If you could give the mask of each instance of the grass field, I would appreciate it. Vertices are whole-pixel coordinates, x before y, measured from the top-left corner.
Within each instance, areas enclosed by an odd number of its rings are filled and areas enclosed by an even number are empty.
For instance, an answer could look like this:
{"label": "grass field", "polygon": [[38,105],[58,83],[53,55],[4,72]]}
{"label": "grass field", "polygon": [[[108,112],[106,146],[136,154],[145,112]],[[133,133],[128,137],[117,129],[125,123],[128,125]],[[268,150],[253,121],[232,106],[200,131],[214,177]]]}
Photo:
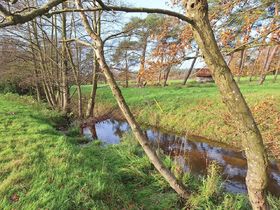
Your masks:
{"label": "grass field", "polygon": [[134,154],[134,148],[121,145],[106,148],[100,147],[97,143],[82,149],[77,143],[78,136],[75,130],[71,132],[71,136],[66,136],[56,130],[54,126],[59,122],[63,124],[63,118],[56,112],[48,110],[43,106],[38,104],[29,98],[10,95],[6,96],[0,95],[0,209],[100,209],[138,209],[151,207],[151,209],[164,209],[177,208],[179,204],[177,195],[165,185],[159,186],[163,181],[155,172],[146,158],[141,152],[139,157]]}
{"label": "grass field", "polygon": [[[144,88],[130,87],[132,88],[122,88],[122,92],[125,98],[139,122],[159,127],[168,131],[184,134],[202,136],[213,140],[227,143],[239,147],[240,143],[239,133],[234,126],[233,120],[225,106],[214,83],[206,84],[199,84],[194,81],[190,81],[187,86],[181,86],[178,81],[172,81],[173,84],[165,88],[149,86]],[[241,80],[240,87],[256,119],[270,153],[275,159],[280,159],[280,82],[272,83],[272,77],[268,77],[266,81],[262,86],[258,85],[256,81],[249,83],[246,78]],[[97,97],[97,113],[102,113],[113,108],[117,108],[117,105],[108,87],[103,85],[98,88]],[[84,95],[89,95],[91,86],[83,86]]]}
{"label": "grass field", "polygon": [[[0,95],[0,205],[0,209],[90,209],[180,209],[185,206],[189,209],[250,209],[247,197],[243,195],[235,195],[222,191],[219,170],[215,165],[210,166],[208,176],[204,178],[194,177],[190,174],[184,174],[182,181],[192,193],[187,202],[182,202],[170,187],[154,169],[130,133],[124,136],[120,145],[101,147],[99,140],[86,147],[81,147],[78,143],[82,139],[74,127],[69,129],[66,135],[55,128],[66,122],[58,112],[49,110],[46,106],[37,103],[29,97],[21,97],[14,95]],[[269,195],[269,201],[273,209],[279,209],[280,201]],[[167,157],[162,157],[167,167],[172,168],[172,161]]]}

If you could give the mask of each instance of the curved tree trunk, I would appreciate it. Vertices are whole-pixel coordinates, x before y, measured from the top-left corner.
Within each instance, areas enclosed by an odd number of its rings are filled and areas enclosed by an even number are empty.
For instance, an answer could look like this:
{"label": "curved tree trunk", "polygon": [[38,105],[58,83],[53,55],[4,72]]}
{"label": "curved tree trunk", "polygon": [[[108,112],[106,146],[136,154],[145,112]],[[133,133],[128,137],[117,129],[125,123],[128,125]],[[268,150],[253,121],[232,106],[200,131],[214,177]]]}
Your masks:
{"label": "curved tree trunk", "polygon": [[223,98],[223,100],[231,114],[235,119],[235,125],[242,137],[242,144],[247,158],[248,172],[247,170],[246,182],[250,201],[252,205],[253,209],[267,209],[266,193],[267,179],[267,157],[263,143],[262,137],[249,108],[239,88],[234,80],[229,68],[226,63],[217,45],[208,17],[208,7],[207,0],[188,0],[186,6],[186,16],[192,19],[194,23],[192,27],[195,39],[198,44],[200,49],[204,55],[205,61],[212,73],[216,83]]}
{"label": "curved tree trunk", "polygon": [[[114,96],[118,104],[118,105],[129,124],[136,138],[144,150],[146,154],[151,162],[159,172],[176,192],[182,197],[186,199],[189,194],[184,187],[184,186],[179,183],[175,177],[164,165],[155,152],[152,148],[149,141],[146,137],[141,130],[140,126],[139,126],[126,103],[124,98],[115,80],[113,75],[108,66],[105,60],[104,54],[103,43],[100,37],[94,32],[90,26],[86,16],[84,12],[80,12],[81,18],[84,26],[88,34],[90,35],[94,42],[94,48],[95,52],[100,68],[103,72]],[[77,7],[82,9],[82,6],[80,0],[76,0]]]}

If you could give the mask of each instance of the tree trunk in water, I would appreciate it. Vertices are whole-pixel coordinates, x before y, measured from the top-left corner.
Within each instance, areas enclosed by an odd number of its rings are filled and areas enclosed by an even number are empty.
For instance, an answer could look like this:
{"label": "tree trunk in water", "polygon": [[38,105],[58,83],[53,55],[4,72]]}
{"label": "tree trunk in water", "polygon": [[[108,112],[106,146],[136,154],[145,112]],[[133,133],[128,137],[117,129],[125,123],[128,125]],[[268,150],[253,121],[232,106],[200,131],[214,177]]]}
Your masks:
{"label": "tree trunk in water", "polygon": [[236,128],[240,131],[242,139],[242,144],[246,155],[248,168],[246,180],[249,198],[253,209],[267,209],[266,191],[267,181],[267,167],[268,165],[267,158],[261,134],[256,124],[251,112],[232,75],[217,45],[208,17],[208,5],[206,0],[188,0],[186,7],[186,16],[190,18],[194,21],[192,27],[195,39],[204,56],[206,62],[212,74],[222,96],[223,100],[231,114],[234,117]]}
{"label": "tree trunk in water", "polygon": [[199,49],[198,49],[195,55],[195,58],[194,58],[190,67],[187,73],[186,74],[186,75],[182,84],[182,85],[186,85],[186,83],[190,76],[192,72],[197,59],[197,57],[199,53]]}
{"label": "tree trunk in water", "polygon": [[90,127],[90,129],[92,136],[93,139],[98,139],[97,133],[96,130],[96,125],[94,121]]}
{"label": "tree trunk in water", "polygon": [[269,71],[269,69],[271,65],[273,58],[275,54],[278,50],[278,46],[279,45],[275,46],[271,52],[270,54],[270,47],[269,47],[266,60],[265,65],[263,72],[263,74],[261,76],[259,83],[261,85],[263,84],[266,78],[266,76]]}
{"label": "tree trunk in water", "polygon": [[[142,132],[140,127],[137,123],[128,106],[126,103],[124,98],[115,80],[113,75],[108,66],[105,60],[104,53],[103,44],[101,38],[96,34],[95,34],[90,25],[84,12],[80,12],[81,18],[84,26],[88,34],[90,35],[94,42],[95,48],[94,48],[97,59],[101,69],[104,73],[107,81],[115,98],[117,102],[119,107],[124,115],[130,126],[136,138],[144,150],[146,154],[151,162],[159,172],[176,192],[182,197],[186,199],[189,194],[186,190],[183,185],[179,184],[179,183],[171,172],[165,167],[163,163],[156,154],[152,148],[149,141]],[[82,9],[80,0],[76,0],[77,8]]]}

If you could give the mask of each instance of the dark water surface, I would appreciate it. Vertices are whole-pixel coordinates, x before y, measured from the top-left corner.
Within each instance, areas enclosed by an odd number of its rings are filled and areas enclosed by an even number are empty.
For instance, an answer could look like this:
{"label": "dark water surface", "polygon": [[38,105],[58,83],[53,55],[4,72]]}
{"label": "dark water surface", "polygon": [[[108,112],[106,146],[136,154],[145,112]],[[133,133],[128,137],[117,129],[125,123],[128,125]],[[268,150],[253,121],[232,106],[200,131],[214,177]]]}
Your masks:
{"label": "dark water surface", "polygon": [[[208,165],[213,161],[217,162],[221,167],[221,171],[224,182],[224,186],[227,191],[238,193],[246,193],[245,177],[247,168],[246,164],[246,160],[243,153],[226,148],[214,146],[210,143],[199,142],[190,140],[186,137],[162,132],[158,129],[150,128],[145,130],[147,136],[156,148],[160,148],[166,155],[170,155],[183,169],[186,172],[190,172],[196,175],[206,175]],[[95,127],[95,131],[93,129],[88,127],[84,129],[84,135],[91,139],[96,130],[96,135],[98,139],[107,144],[118,144],[123,134],[131,129],[130,128],[127,122],[126,122],[109,119],[104,121],[97,123]],[[276,196],[280,196],[280,164],[271,164],[269,171],[269,179],[268,188],[270,192]]]}

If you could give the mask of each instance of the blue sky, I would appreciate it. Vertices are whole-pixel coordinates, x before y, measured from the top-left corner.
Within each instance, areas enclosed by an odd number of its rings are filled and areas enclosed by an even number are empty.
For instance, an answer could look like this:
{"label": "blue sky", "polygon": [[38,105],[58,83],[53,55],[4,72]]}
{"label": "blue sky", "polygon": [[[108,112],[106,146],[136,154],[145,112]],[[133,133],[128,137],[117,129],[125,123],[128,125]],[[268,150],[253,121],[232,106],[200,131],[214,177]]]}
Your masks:
{"label": "blue sky", "polygon": [[139,7],[143,7],[158,8],[165,9],[169,9],[171,8],[166,5],[166,0],[126,0],[126,2],[135,6]]}

